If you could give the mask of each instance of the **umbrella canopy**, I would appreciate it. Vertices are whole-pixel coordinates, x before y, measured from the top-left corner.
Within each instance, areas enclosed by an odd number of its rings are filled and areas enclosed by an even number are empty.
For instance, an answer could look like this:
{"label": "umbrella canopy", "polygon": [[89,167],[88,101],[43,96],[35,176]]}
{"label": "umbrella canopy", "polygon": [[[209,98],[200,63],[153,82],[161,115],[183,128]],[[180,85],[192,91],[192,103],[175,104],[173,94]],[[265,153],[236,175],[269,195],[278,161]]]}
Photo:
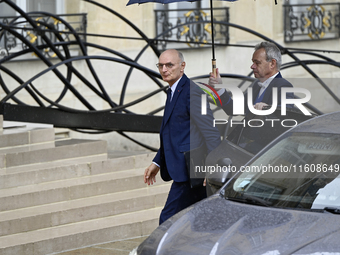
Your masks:
{"label": "umbrella canopy", "polygon": [[[133,4],[140,4],[150,2],[166,4],[177,2],[197,2],[202,0],[199,0],[176,0],[129,0],[129,3],[128,1],[127,6]],[[212,39],[212,70],[215,76],[216,76],[216,68],[215,49],[214,39],[213,32],[211,37]],[[211,18],[211,22],[212,32],[214,28],[212,27],[214,26],[213,21],[213,7],[212,0],[210,0],[210,6]],[[220,0],[223,1],[234,2],[238,0]]]}

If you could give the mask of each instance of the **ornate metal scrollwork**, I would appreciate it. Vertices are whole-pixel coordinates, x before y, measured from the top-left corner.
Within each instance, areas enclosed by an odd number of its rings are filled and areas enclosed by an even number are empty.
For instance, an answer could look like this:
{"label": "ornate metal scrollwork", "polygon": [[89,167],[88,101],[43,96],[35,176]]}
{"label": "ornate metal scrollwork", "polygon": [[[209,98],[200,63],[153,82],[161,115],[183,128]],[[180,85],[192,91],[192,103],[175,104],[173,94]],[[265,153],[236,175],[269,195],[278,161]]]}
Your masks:
{"label": "ornate metal scrollwork", "polygon": [[[226,45],[229,41],[229,31],[227,27],[222,25],[216,25],[213,29],[211,28],[209,10],[211,9],[179,9],[177,10],[155,10],[156,16],[156,34],[158,35],[162,34],[162,41],[158,43],[158,49],[163,50],[168,48],[178,41],[181,42],[186,42],[186,47],[195,48],[202,47],[211,42],[212,33],[214,33],[215,44],[217,45],[221,44]],[[214,20],[229,22],[229,15],[228,8],[214,8]],[[174,35],[168,30],[174,27],[176,27],[176,32]],[[184,44],[180,44],[178,48],[183,48]]]}
{"label": "ornate metal scrollwork", "polygon": [[284,33],[285,35],[285,42],[301,41],[312,40],[335,39],[339,38],[340,34],[340,22],[339,18],[340,12],[340,4],[325,4],[323,5],[284,5],[285,13],[284,19],[285,29]]}
{"label": "ornate metal scrollwork", "polygon": [[[55,31],[60,31],[64,41],[69,41],[73,38],[70,32],[65,28],[64,24],[54,17],[31,14],[32,21],[34,21],[39,28],[39,30],[33,29],[31,24],[28,23],[26,19],[25,21],[20,17],[16,16],[10,17],[0,17],[0,23],[13,27],[17,27],[17,31],[31,44],[38,47],[46,44],[43,38],[45,35],[51,42],[55,43],[59,41],[55,35]],[[0,35],[0,59],[12,53],[22,50],[28,49],[29,45],[17,40],[15,36],[7,31],[4,31],[3,35]],[[72,14],[70,15],[59,15],[63,18],[68,17],[72,19],[77,19],[78,21],[73,22],[73,26],[75,26],[75,30],[79,33],[85,42],[86,37],[81,35],[86,33],[86,14]],[[45,57],[52,58],[56,56],[54,52],[48,47],[39,50]],[[32,56],[26,56],[26,58],[30,58]],[[37,55],[33,54],[34,58]],[[60,48],[62,46],[55,46]]]}
{"label": "ornate metal scrollwork", "polygon": [[[161,25],[160,31],[168,31],[165,33],[163,33],[161,37],[163,40],[159,42],[159,46],[164,49],[166,46],[166,41],[165,43],[166,38],[171,38],[173,34],[171,29],[173,26],[172,24],[168,22],[168,17],[167,12],[160,12],[159,15],[156,16],[156,23]],[[156,30],[158,30],[157,28]]]}
{"label": "ornate metal scrollwork", "polygon": [[[0,58],[2,58],[8,55],[11,50],[17,46],[17,43],[15,38],[12,34],[7,31],[3,31],[3,37],[6,39],[2,41],[0,37]],[[8,18],[3,18],[3,24],[8,25],[9,23]]]}
{"label": "ornate metal scrollwork", "polygon": [[[133,38],[124,36],[93,34],[87,34],[93,36],[102,36],[124,40],[143,40],[145,44],[134,57],[125,55],[120,49],[114,49],[92,42],[86,42],[86,15],[82,15],[81,25],[77,27],[77,17],[64,17],[69,15],[57,15],[42,12],[28,13],[23,11],[10,0],[0,0],[15,9],[21,16],[8,19],[0,18],[0,62],[0,88],[3,92],[0,101],[0,113],[4,115],[4,120],[45,123],[52,124],[56,127],[65,127],[81,132],[95,134],[114,131],[145,148],[156,150],[130,136],[126,132],[158,133],[161,123],[161,116],[156,115],[165,108],[157,105],[152,109],[144,109],[140,104],[156,95],[163,94],[166,88],[161,80],[161,76],[156,70],[137,63],[149,47],[157,57],[161,54],[159,47],[163,48],[169,47],[169,43],[176,43],[177,48],[189,47],[186,43],[191,44],[191,47],[202,47],[203,42],[211,40],[211,29],[208,15],[204,16],[202,12],[192,12],[186,16],[182,15],[175,17],[168,12],[164,12],[157,17],[161,23],[156,23],[163,29],[153,38],[149,38],[137,26],[117,12],[93,0],[82,0],[88,3],[102,8],[118,18],[137,33],[139,37]],[[282,65],[282,69],[301,66],[313,77],[318,77],[316,73],[307,66],[316,64],[328,65],[340,68],[339,62],[309,49],[291,50],[276,43],[283,53],[294,60]],[[262,40],[275,42],[263,35],[248,28],[228,22],[228,8],[220,8],[221,14],[214,10],[216,21],[214,25],[214,36],[216,45],[228,45],[228,39],[229,27],[249,33]],[[115,88],[121,89],[119,100],[113,99],[108,90],[112,88],[111,81],[99,75],[94,63],[100,61],[111,64],[127,66],[128,70],[115,75],[125,79],[123,83],[114,83]],[[154,83],[154,88],[134,100],[126,102],[126,97],[132,74],[135,70],[140,71]],[[35,54],[43,69],[37,68],[31,68],[32,72],[28,78],[26,70],[19,69],[15,72],[6,66],[7,62],[25,60],[24,56]],[[53,75],[53,94],[41,89],[36,85],[39,78],[43,79],[45,74]],[[322,79],[317,79],[321,86],[340,104],[340,100]],[[299,26],[298,16],[292,9],[290,17],[298,17],[294,20],[296,27],[292,26],[292,39],[295,39]],[[220,74],[224,77],[239,79],[241,85],[250,75]],[[332,12],[333,21],[329,25],[339,28],[339,15]],[[313,56],[313,59],[299,60],[298,55]],[[190,77],[194,80],[208,79],[209,74],[198,77]],[[82,67],[86,65],[86,73],[82,72],[76,62],[82,62]],[[234,44],[229,47],[254,47],[250,45]],[[105,53],[98,55],[88,55],[93,50]],[[81,87],[75,86],[71,81],[77,78]],[[92,98],[100,99],[101,104],[93,104]],[[67,95],[73,98],[71,105],[66,99]],[[79,49],[77,54],[71,55],[74,48]],[[51,61],[52,52],[58,55]],[[90,97],[82,91],[85,87]],[[189,9],[181,13],[188,14]],[[317,113],[317,108],[311,110]]]}

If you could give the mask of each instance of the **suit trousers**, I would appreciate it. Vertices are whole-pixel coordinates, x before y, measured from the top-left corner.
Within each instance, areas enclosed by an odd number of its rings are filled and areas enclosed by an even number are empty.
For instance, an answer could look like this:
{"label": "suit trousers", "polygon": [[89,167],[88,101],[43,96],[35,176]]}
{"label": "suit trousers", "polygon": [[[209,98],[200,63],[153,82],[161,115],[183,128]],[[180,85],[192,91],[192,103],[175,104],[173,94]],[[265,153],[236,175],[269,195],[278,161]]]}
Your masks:
{"label": "suit trousers", "polygon": [[190,188],[190,181],[184,182],[176,182],[174,181],[171,186],[166,203],[160,215],[159,224],[161,224],[169,218],[182,210],[195,203],[207,197],[206,192],[206,187],[203,186],[195,188]]}

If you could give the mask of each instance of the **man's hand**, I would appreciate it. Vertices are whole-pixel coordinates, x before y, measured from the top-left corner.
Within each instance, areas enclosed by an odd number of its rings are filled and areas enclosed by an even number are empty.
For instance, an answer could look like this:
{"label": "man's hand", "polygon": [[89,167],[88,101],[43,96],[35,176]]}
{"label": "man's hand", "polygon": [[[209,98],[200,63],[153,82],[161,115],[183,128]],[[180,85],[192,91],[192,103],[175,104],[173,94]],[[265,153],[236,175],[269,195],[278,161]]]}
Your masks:
{"label": "man's hand", "polygon": [[264,108],[262,107],[268,106],[268,104],[261,102],[257,103],[254,105],[255,110],[256,109],[257,110],[261,110]]}
{"label": "man's hand", "polygon": [[152,163],[149,167],[145,169],[144,178],[144,182],[148,184],[149,185],[153,185],[154,182],[156,182],[156,178],[155,178],[160,168],[156,165]]}
{"label": "man's hand", "polygon": [[218,67],[216,70],[216,78],[212,72],[208,74],[210,75],[208,83],[210,86],[215,87],[216,84],[222,84],[222,80],[218,70]]}

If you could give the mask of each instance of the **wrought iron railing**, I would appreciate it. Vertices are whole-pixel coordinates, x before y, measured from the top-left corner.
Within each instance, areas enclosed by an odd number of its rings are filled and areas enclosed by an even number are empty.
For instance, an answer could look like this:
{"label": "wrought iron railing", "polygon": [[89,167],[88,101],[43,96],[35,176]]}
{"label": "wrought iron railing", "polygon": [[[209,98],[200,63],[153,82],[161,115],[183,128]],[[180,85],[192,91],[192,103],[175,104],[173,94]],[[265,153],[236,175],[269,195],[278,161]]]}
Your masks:
{"label": "wrought iron railing", "polygon": [[[107,37],[124,40],[142,40],[145,44],[134,57],[125,55],[120,49],[114,49],[92,42],[87,42],[81,30],[74,29],[70,20],[61,16],[40,12],[39,17],[52,17],[56,20],[60,20],[68,31],[62,33],[46,20],[37,20],[32,18],[32,13],[27,13],[22,10],[11,0],[0,0],[13,8],[21,16],[14,22],[4,22],[0,20],[0,39],[5,35],[11,35],[18,45],[26,45],[12,53],[0,58],[0,112],[5,120],[53,124],[56,127],[70,128],[79,132],[94,133],[99,133],[115,131],[130,140],[148,149],[156,150],[130,136],[127,132],[159,133],[162,118],[158,113],[164,109],[164,105],[156,105],[151,109],[141,107],[142,103],[164,92],[167,87],[162,83],[160,75],[155,68],[151,69],[138,63],[147,49],[151,48],[157,58],[161,52],[158,48],[162,34],[149,38],[133,23],[119,13],[93,0],[82,0],[101,8],[118,18],[137,33],[140,37],[130,37],[115,35],[87,34],[88,36]],[[292,60],[282,65],[282,69],[300,66],[316,80],[340,106],[340,98],[331,89],[328,84],[311,69],[309,65],[326,65],[336,68],[340,68],[340,63],[326,56],[324,48],[320,50],[287,48],[276,43],[283,55],[289,56]],[[107,86],[104,77],[100,75],[94,65],[100,61],[111,64],[127,66],[126,72],[120,72],[118,77],[124,79],[123,84],[115,83],[116,88],[121,91],[118,100],[113,98],[108,90],[112,85]],[[132,75],[137,69],[153,82],[154,86],[138,98],[127,102],[126,97]],[[18,60],[26,54],[34,54],[43,68],[31,68],[28,78],[26,70],[16,68],[11,70],[12,65],[7,65],[8,62]],[[246,27],[224,21],[215,21],[215,27],[230,27],[246,32],[262,40],[275,42],[263,35]],[[48,81],[53,80],[53,93],[50,93],[38,84],[38,80],[46,74],[51,75],[46,82],[46,86],[51,86]],[[220,74],[224,77],[234,78],[243,86],[244,80],[248,81],[254,73],[244,75]],[[31,42],[31,37],[26,33],[27,29],[41,38]],[[73,56],[70,49],[76,45],[79,49],[79,55]],[[229,44],[229,47],[254,47],[254,45],[234,44]],[[205,26],[209,21],[190,22],[184,25],[199,24]],[[17,23],[20,19],[34,28],[24,27]],[[199,77],[190,77],[196,81],[202,79],[207,80],[209,74]],[[51,55],[45,53],[43,49],[48,49],[57,56],[51,60]],[[101,55],[89,55],[88,51],[93,51],[105,53]],[[169,29],[175,35],[178,31],[175,26]],[[74,86],[73,82],[75,77],[81,86]],[[74,63],[82,61],[81,68]],[[93,100],[99,99],[102,103],[96,104]],[[67,96],[72,98],[72,102],[67,100]],[[82,93],[85,87],[88,94]],[[86,65],[86,74],[82,71]],[[165,44],[170,42],[164,38]],[[299,55],[304,56],[300,60]],[[317,113],[317,109],[311,109]]]}
{"label": "wrought iron railing", "polygon": [[283,5],[284,11],[284,34],[285,42],[310,41],[332,39],[338,39],[340,36],[340,3],[323,3],[325,4],[313,5],[307,4],[287,5]]}
{"label": "wrought iron railing", "polygon": [[[20,16],[0,16],[0,23],[10,26],[14,30],[18,32],[32,44],[38,47],[47,44],[43,38],[43,35],[48,37],[53,44],[62,41],[67,42],[75,40],[74,37],[74,31],[78,33],[81,40],[86,42],[86,32],[87,14],[66,14],[58,15],[58,18],[48,15],[32,14],[28,14],[31,19],[35,21],[39,28],[40,29],[33,28],[31,24],[27,20]],[[4,30],[2,30],[0,36],[0,59],[4,57],[28,48],[28,45],[17,39],[15,35]],[[56,57],[56,53],[48,47],[40,48],[41,53],[46,57],[51,58]],[[69,48],[71,55],[77,55],[79,48],[76,44]],[[36,54],[27,54],[20,57],[20,59],[26,59],[36,58]],[[65,26],[65,23],[60,21],[60,19],[64,20],[72,27],[73,31],[70,31],[69,27]],[[57,30],[62,38],[63,39],[58,38],[55,34]],[[62,48],[62,46],[58,46],[57,47]]]}
{"label": "wrought iron railing", "polygon": [[[189,48],[208,47],[211,42],[212,33],[214,30],[214,35],[215,45],[227,45],[229,42],[229,27],[221,24],[215,24],[213,30],[209,21],[211,21],[210,12],[210,8],[200,8],[198,9],[187,9],[165,10],[155,10],[156,35],[161,35],[156,43],[159,50],[164,50],[170,48],[179,48],[177,49]],[[229,22],[229,8],[225,7],[226,8],[213,8],[214,17],[214,21],[218,21]],[[192,23],[194,22],[206,22],[204,23]],[[177,42],[181,42],[181,44],[175,43]]]}

